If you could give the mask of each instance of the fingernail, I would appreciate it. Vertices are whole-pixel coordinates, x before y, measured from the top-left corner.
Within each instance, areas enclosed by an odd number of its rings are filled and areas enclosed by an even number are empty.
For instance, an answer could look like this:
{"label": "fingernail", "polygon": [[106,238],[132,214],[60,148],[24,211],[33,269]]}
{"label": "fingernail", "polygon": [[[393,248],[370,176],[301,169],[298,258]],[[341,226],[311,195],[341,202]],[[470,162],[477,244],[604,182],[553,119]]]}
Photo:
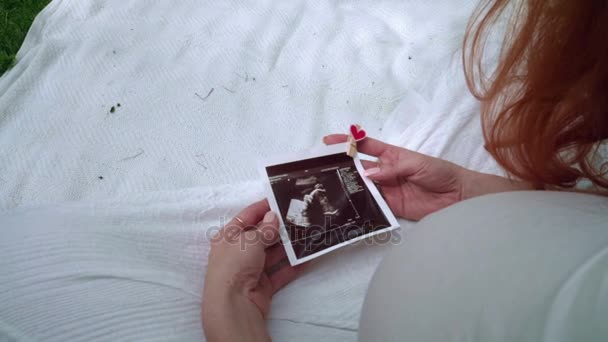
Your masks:
{"label": "fingernail", "polygon": [[323,143],[327,145],[327,136],[324,136],[322,139]]}
{"label": "fingernail", "polygon": [[364,175],[367,176],[373,175],[378,173],[380,172],[380,168],[376,167],[372,168],[371,168],[364,171]]}
{"label": "fingernail", "polygon": [[263,219],[263,222],[266,223],[270,223],[274,221],[276,216],[274,212],[270,211],[268,211],[265,215]]}

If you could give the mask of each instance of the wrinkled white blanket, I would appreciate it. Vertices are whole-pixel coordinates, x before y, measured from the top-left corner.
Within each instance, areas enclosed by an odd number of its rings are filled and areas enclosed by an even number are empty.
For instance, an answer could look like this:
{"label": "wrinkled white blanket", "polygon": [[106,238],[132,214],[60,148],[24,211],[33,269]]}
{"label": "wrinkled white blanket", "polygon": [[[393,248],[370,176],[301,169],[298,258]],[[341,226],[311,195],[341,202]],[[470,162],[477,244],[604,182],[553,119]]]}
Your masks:
{"label": "wrinkled white blanket", "polygon": [[[209,232],[237,210],[263,195],[254,164],[261,157],[312,147],[327,133],[343,131],[353,122],[360,123],[373,136],[482,171],[497,173],[498,169],[482,147],[477,103],[469,94],[463,79],[459,52],[465,24],[476,1],[372,1],[278,1],[152,1],[54,0],[37,18],[19,54],[17,65],[0,79],[0,211],[4,211],[0,218],[0,330],[4,335],[50,341],[79,340],[202,340],[199,318],[200,293],[208,249]],[[356,340],[359,313],[369,279],[387,246],[366,246],[358,244],[323,257],[305,275],[280,292],[274,300],[268,327],[276,340]]]}

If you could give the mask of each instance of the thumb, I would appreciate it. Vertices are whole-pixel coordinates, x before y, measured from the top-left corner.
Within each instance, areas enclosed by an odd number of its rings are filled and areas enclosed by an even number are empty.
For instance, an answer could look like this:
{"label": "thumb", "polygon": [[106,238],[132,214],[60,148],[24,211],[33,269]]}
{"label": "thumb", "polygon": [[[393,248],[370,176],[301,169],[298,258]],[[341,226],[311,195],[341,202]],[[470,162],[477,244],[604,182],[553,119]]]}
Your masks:
{"label": "thumb", "polygon": [[371,168],[369,168],[364,171],[364,175],[373,181],[381,183],[385,181],[388,181],[392,179],[397,176],[397,174],[390,165],[382,165],[382,168],[379,164]]}
{"label": "thumb", "polygon": [[265,215],[263,219],[258,225],[257,229],[261,237],[262,243],[265,247],[269,247],[275,245],[280,240],[279,227],[279,223],[277,215],[272,211],[268,211]]}
{"label": "thumb", "polygon": [[411,177],[419,174],[430,166],[436,164],[437,159],[421,154],[409,151],[406,151],[409,153],[405,154],[394,163],[386,162],[378,163],[372,167],[367,168],[363,174],[373,181],[382,182],[394,180],[399,177],[403,177],[407,179]]}

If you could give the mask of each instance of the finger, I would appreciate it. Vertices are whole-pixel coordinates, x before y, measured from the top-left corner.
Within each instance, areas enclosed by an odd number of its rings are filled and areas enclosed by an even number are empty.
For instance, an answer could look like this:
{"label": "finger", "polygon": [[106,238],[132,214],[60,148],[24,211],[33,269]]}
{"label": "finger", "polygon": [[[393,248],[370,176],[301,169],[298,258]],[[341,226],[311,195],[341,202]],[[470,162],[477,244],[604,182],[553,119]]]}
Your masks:
{"label": "finger", "polygon": [[241,240],[246,246],[250,246],[262,250],[275,244],[279,241],[278,222],[277,216],[271,211],[267,211],[262,221],[253,229],[245,230],[240,234]]}
{"label": "finger", "polygon": [[379,167],[379,163],[377,162],[370,161],[366,160],[360,160],[362,165],[364,168],[365,169],[370,169],[374,168]]}
{"label": "finger", "polygon": [[[250,205],[239,212],[226,226],[236,226],[242,229],[253,227],[259,222],[260,222],[266,213],[270,210],[268,202],[266,199],[264,199]],[[237,220],[237,216],[241,221]]]}
{"label": "finger", "polygon": [[[234,218],[224,225],[220,231],[212,238],[212,242],[218,242],[224,239],[230,241],[235,240],[243,230],[255,226],[262,218],[265,213],[269,210],[268,200],[264,199],[250,205],[239,212]],[[238,217],[241,221],[237,220]]]}
{"label": "finger", "polygon": [[[357,143],[357,149],[359,152],[373,156],[379,156],[381,155],[390,149],[397,148],[398,147],[384,143],[378,140],[371,138],[365,138],[365,139]],[[349,136],[345,134],[334,134],[323,137],[323,142],[328,145],[329,145],[347,142]]]}
{"label": "finger", "polygon": [[290,265],[288,258],[283,245],[279,244],[267,249],[267,254],[265,267],[265,271],[270,280],[273,289],[273,293],[275,293],[293,280],[302,273],[308,264],[299,265],[294,267]]}
{"label": "finger", "polygon": [[365,174],[369,179],[378,182],[383,182],[392,181],[400,177],[413,181],[415,181],[417,177],[426,177],[424,170],[437,170],[448,165],[449,164],[433,166],[437,161],[437,159],[419,153],[411,152],[401,158],[398,158],[396,163],[384,162],[379,164],[375,167],[366,169]]}
{"label": "finger", "polygon": [[365,160],[361,160],[362,165],[364,169],[363,175],[367,177],[371,180],[379,185],[381,184],[383,179],[374,178],[374,174],[378,172],[379,169],[380,171],[380,165],[382,165],[378,162],[374,162]]}
{"label": "finger", "polygon": [[276,265],[281,263],[283,261],[288,259],[285,249],[283,245],[278,243],[266,249],[265,271],[269,274],[273,274],[276,270]]}
{"label": "finger", "polygon": [[264,242],[267,237],[264,237],[260,231],[256,229],[250,229],[245,231],[242,231],[239,237],[239,242],[243,245],[248,247],[251,246],[262,251],[263,252],[266,247]]}
{"label": "finger", "polygon": [[322,137],[323,141],[326,145],[330,145],[342,143],[347,142],[348,138],[348,135],[344,134],[332,134]]}
{"label": "finger", "polygon": [[259,233],[262,244],[267,248],[276,244],[280,240],[279,227],[278,217],[273,211],[268,211],[264,216],[262,221],[258,224],[257,229]]}
{"label": "finger", "polygon": [[307,264],[304,264],[295,266],[291,266],[287,260],[281,263],[281,267],[269,276],[270,281],[273,289],[273,293],[275,293],[284,287],[299,276],[306,268]]}

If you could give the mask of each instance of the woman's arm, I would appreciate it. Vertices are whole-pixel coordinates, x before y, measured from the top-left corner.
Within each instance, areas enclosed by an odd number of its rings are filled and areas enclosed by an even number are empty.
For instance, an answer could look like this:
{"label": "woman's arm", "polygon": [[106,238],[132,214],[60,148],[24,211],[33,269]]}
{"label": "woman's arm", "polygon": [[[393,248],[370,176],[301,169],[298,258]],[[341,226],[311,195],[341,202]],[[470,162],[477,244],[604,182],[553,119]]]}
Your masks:
{"label": "woman's arm", "polygon": [[[502,177],[481,173],[466,169],[453,163],[382,142],[369,138],[358,143],[358,151],[378,158],[377,162],[364,161],[366,176],[377,184],[388,204],[396,215],[403,218],[414,220],[419,220],[429,214],[466,199],[487,194],[499,192],[525,190],[534,190],[531,185]],[[324,137],[324,143],[329,144],[347,142],[348,136],[339,134]]]}
{"label": "woman's arm", "polygon": [[267,332],[265,319],[257,306],[251,302],[248,298],[234,289],[215,289],[204,295],[205,301],[202,314],[203,318],[203,328],[208,341],[212,342],[217,341],[271,341],[270,337]]}
{"label": "woman's arm", "polygon": [[515,191],[536,190],[532,185],[526,182],[506,178],[494,175],[482,173],[462,168],[463,175],[461,176],[464,184],[463,189],[463,199],[467,199],[493,193],[498,193],[502,192]]}

